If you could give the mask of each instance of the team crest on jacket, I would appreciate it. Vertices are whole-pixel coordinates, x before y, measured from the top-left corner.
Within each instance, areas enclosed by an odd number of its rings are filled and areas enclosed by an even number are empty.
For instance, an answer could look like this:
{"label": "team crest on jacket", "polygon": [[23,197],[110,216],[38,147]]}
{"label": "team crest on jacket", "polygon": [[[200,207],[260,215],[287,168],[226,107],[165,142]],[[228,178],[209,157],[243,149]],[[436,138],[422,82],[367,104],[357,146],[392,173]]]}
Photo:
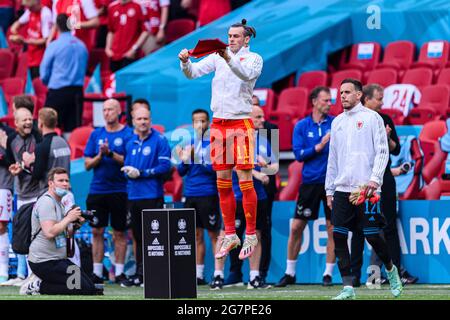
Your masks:
{"label": "team crest on jacket", "polygon": [[123,142],[122,138],[118,137],[114,140],[114,145],[118,147],[122,145],[123,143]]}
{"label": "team crest on jacket", "polygon": [[150,146],[146,146],[143,150],[142,152],[144,156],[148,156],[151,152],[151,150]]}
{"label": "team crest on jacket", "polygon": [[362,129],[363,127],[363,123],[364,125],[363,121],[359,120],[356,122],[356,126],[358,130]]}

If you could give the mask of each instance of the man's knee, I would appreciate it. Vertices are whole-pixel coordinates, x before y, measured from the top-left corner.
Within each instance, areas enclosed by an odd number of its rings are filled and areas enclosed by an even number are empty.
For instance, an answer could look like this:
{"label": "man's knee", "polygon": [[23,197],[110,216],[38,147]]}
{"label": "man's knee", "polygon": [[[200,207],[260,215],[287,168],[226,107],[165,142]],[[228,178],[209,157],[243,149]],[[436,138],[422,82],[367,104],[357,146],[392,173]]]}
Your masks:
{"label": "man's knee", "polygon": [[121,231],[113,230],[113,238],[114,242],[122,242],[126,241],[126,235],[125,231]]}
{"label": "man's knee", "polygon": [[293,219],[291,226],[291,236],[295,238],[301,237],[300,236],[306,226],[306,221],[299,219]]}
{"label": "man's knee", "polygon": [[197,245],[203,245],[204,243],[204,230],[200,228],[197,228],[196,231],[196,237]]}

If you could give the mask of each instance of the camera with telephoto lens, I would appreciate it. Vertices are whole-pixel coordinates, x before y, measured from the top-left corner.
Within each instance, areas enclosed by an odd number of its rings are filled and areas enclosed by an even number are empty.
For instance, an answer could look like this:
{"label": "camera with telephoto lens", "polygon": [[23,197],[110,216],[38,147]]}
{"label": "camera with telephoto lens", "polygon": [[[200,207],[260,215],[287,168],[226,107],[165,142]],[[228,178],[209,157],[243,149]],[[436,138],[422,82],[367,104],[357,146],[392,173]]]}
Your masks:
{"label": "camera with telephoto lens", "polygon": [[[81,210],[81,217],[88,221],[92,224],[95,225],[98,223],[98,219],[94,214],[96,210]],[[80,206],[78,206],[74,204],[71,208],[71,210]]]}

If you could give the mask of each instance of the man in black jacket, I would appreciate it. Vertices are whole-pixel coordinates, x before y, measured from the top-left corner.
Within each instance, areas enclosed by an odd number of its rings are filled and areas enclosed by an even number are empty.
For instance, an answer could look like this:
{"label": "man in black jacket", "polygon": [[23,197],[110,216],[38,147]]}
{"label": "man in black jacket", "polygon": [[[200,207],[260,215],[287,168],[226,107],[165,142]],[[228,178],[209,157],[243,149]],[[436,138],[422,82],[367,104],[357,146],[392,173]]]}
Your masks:
{"label": "man in black jacket", "polygon": [[[383,178],[383,182],[381,190],[381,209],[386,219],[386,224],[383,231],[393,263],[399,271],[403,284],[410,283],[415,283],[418,279],[409,275],[407,271],[401,268],[401,253],[398,232],[396,224],[397,216],[397,202],[396,183],[390,169],[391,165],[391,160],[389,159]],[[388,138],[388,142],[390,154],[397,155],[400,153],[400,145],[393,121],[389,116],[380,112],[383,102],[383,96],[384,88],[377,84],[368,84],[363,89],[363,94],[361,101],[364,106],[379,113],[383,120]],[[361,269],[363,261],[364,238],[362,232],[354,232],[352,240],[352,253],[351,258],[352,272],[354,279],[354,286],[360,286]],[[381,266],[381,263],[373,251],[370,265],[376,265]]]}
{"label": "man in black jacket", "polygon": [[[267,276],[270,264],[271,256],[271,251],[272,239],[271,235],[272,223],[272,209],[275,196],[277,192],[276,179],[276,175],[269,175],[269,184],[263,185],[268,197],[268,219],[267,230],[263,230],[261,234],[261,242],[262,250],[260,264],[260,276],[264,281]],[[278,130],[278,125],[273,124],[266,120],[263,120],[263,128],[267,134],[267,141],[271,144],[272,148],[279,145],[279,135],[277,134],[273,136],[276,141],[272,141],[272,134],[276,132],[271,130]],[[260,106],[260,101],[257,96],[253,96],[252,101],[253,106]]]}

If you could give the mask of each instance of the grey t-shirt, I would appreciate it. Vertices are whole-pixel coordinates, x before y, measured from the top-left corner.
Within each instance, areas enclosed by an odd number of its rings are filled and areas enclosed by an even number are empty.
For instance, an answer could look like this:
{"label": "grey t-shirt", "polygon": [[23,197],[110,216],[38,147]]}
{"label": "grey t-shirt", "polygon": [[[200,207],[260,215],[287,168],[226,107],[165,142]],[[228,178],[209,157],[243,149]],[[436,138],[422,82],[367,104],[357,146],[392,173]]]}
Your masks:
{"label": "grey t-shirt", "polygon": [[28,260],[33,263],[41,263],[47,261],[65,259],[67,258],[65,233],[63,233],[52,239],[47,239],[41,229],[40,222],[44,221],[53,220],[59,223],[64,217],[64,209],[61,203],[59,203],[47,192],[38,199],[33,209],[32,216],[32,235],[35,235],[39,231],[38,235],[36,237],[32,242],[30,246]]}

